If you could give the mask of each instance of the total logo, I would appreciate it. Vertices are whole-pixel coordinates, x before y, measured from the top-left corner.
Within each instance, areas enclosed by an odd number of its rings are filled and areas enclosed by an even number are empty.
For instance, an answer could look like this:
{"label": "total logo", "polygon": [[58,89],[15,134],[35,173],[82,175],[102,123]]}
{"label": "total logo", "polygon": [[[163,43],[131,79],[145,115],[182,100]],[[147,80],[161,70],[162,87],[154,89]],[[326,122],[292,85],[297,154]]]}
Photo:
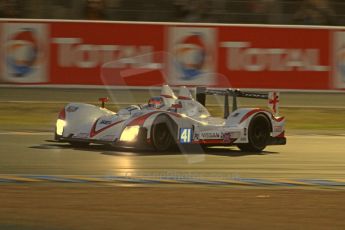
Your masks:
{"label": "total logo", "polygon": [[229,70],[234,71],[241,71],[256,72],[271,71],[290,72],[294,71],[307,72],[324,72],[329,70],[329,65],[322,65],[320,58],[321,57],[320,50],[315,48],[269,48],[255,47],[248,41],[228,41],[221,43],[221,46],[227,49],[227,53],[226,64]]}
{"label": "total logo", "polygon": [[168,68],[167,79],[169,84],[176,85],[214,85],[216,82],[216,66],[215,66],[217,54],[217,48],[215,44],[217,44],[217,30],[213,28],[197,27],[181,27],[170,27],[167,38],[167,51],[168,49],[167,58]]}
{"label": "total logo", "polygon": [[35,30],[31,29],[23,29],[9,38],[6,46],[7,50],[6,62],[8,67],[8,71],[16,77],[24,77],[34,71],[37,64],[39,60],[39,45],[35,34]]}
{"label": "total logo", "polygon": [[6,23],[3,29],[4,33],[2,34],[3,50],[3,64],[2,76],[4,80],[9,82],[30,83],[46,82],[47,76],[46,70],[47,68],[45,64],[49,61],[43,56],[48,48],[46,44],[48,40],[47,37],[47,26],[43,24],[34,24],[26,23],[28,24],[14,23]]}
{"label": "total logo", "polygon": [[207,53],[207,49],[204,41],[203,40],[203,36],[200,32],[186,37],[180,42],[176,44],[175,51],[176,64],[178,69],[182,72],[181,78],[184,80],[193,80],[199,75],[203,73],[203,66],[204,68]]}

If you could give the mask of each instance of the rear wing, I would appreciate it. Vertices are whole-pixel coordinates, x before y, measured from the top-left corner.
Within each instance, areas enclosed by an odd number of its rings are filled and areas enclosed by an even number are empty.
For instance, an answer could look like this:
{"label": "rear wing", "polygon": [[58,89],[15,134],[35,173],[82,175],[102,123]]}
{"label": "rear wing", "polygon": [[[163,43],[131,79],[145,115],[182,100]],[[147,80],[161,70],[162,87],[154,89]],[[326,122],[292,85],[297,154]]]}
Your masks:
{"label": "rear wing", "polygon": [[241,91],[238,89],[208,89],[205,87],[197,87],[196,90],[196,98],[198,102],[205,106],[206,100],[206,96],[209,95],[219,95],[224,96],[224,118],[226,118],[230,115],[229,108],[229,96],[232,96],[233,99],[232,104],[232,111],[234,111],[238,109],[237,100],[238,97],[249,98],[261,99],[265,99],[268,100],[268,104],[269,108],[273,111],[275,115],[278,115],[279,101],[279,93],[277,92],[259,92]]}

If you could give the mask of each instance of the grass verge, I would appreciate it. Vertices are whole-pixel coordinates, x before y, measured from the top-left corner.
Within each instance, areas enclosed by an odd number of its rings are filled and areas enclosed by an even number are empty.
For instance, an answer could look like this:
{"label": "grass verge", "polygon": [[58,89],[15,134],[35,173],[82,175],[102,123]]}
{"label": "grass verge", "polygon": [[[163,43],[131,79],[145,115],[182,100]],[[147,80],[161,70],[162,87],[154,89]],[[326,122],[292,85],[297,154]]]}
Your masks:
{"label": "grass verge", "polygon": [[[64,105],[59,103],[41,103],[37,104],[23,103],[0,103],[0,130],[11,130],[20,131],[24,130],[47,131],[53,130],[57,115],[60,110]],[[345,109],[307,108],[282,108],[280,113],[287,118],[286,129],[292,131],[304,130],[316,133],[325,133],[323,132],[331,133],[345,133]],[[218,107],[208,107],[213,116],[222,116],[222,110]],[[116,110],[117,106],[110,106],[109,109]]]}

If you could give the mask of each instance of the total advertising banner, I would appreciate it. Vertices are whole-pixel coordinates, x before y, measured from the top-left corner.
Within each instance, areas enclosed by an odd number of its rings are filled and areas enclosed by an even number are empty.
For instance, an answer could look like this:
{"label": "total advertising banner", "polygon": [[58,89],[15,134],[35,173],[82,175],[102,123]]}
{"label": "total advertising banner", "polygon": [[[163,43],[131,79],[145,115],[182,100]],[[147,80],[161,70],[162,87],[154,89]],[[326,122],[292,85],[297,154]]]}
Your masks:
{"label": "total advertising banner", "polygon": [[176,24],[73,21],[36,21],[14,20],[12,21],[0,21],[1,54],[0,81],[7,84],[90,85],[135,86],[156,86],[166,83],[173,85],[203,85],[216,87],[317,90],[345,89],[345,32],[338,28],[259,26],[222,25],[200,24]]}

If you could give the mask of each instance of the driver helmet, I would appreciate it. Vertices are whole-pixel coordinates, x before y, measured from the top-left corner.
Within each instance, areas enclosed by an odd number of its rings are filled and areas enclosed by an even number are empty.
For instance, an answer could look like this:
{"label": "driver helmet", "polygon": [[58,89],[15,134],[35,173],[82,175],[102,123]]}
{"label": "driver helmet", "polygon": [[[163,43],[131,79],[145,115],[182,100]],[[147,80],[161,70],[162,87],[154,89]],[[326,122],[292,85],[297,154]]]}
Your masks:
{"label": "driver helmet", "polygon": [[162,108],[165,104],[164,105],[164,101],[162,97],[156,96],[158,97],[153,97],[149,99],[148,103],[148,107],[152,109],[158,109]]}

